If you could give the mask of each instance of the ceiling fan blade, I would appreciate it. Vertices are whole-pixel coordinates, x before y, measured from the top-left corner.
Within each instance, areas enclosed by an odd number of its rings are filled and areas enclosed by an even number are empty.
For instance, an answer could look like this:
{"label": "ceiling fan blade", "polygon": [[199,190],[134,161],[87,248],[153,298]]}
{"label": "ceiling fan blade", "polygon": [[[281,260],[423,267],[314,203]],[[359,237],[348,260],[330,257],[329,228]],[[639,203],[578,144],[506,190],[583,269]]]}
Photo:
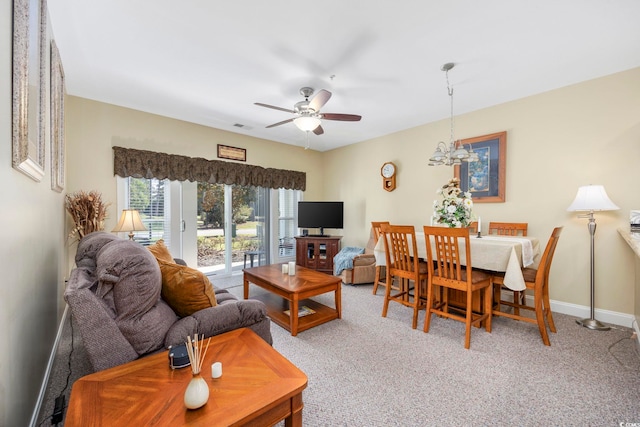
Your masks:
{"label": "ceiling fan blade", "polygon": [[282,125],[293,121],[294,119],[295,118],[292,118],[279,122],[266,126],[266,128],[270,128]]}
{"label": "ceiling fan blade", "polygon": [[286,112],[294,114],[295,112],[292,110],[280,107],[274,106],[268,104],[260,103],[254,103],[254,105],[256,105],[268,108]]}
{"label": "ceiling fan blade", "polygon": [[332,96],[331,92],[327,91],[328,90],[321,89],[312,99],[309,103],[308,108],[315,110],[315,112],[319,112],[320,110]]}
{"label": "ceiling fan blade", "polygon": [[325,132],[324,131],[321,125],[318,125],[313,131],[314,134],[317,135],[321,135]]}
{"label": "ceiling fan blade", "polygon": [[330,113],[323,113],[321,114],[323,119],[339,121],[360,121],[362,117],[359,115],[350,114]]}

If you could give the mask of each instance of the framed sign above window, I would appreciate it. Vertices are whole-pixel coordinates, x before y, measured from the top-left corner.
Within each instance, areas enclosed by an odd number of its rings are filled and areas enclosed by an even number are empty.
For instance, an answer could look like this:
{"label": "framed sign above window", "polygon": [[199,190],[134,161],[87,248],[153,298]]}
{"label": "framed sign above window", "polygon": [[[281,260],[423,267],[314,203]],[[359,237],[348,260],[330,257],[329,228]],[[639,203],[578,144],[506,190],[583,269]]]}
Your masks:
{"label": "framed sign above window", "polygon": [[246,161],[246,149],[234,147],[218,144],[217,147],[217,157],[227,159],[241,161]]}
{"label": "framed sign above window", "polygon": [[479,162],[464,162],[459,166],[454,166],[454,177],[460,178],[460,189],[470,192],[474,203],[500,203],[505,202],[506,158],[506,131],[462,140],[461,144],[466,148],[470,148],[479,155]]}

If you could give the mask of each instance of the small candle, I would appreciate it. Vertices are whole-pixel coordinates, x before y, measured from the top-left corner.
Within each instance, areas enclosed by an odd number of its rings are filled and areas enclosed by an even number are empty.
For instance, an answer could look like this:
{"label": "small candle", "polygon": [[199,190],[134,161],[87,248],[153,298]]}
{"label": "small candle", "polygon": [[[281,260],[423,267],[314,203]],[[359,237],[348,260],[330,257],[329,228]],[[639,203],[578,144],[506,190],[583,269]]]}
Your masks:
{"label": "small candle", "polygon": [[295,262],[292,261],[288,263],[288,274],[291,276],[295,275],[296,266]]}
{"label": "small candle", "polygon": [[284,274],[288,274],[289,268],[287,267],[289,267],[287,263],[283,264],[282,265],[282,273]]}
{"label": "small candle", "polygon": [[211,374],[212,378],[220,378],[222,375],[222,363],[220,362],[216,362],[211,365]]}
{"label": "small candle", "polygon": [[478,226],[477,230],[479,234],[481,231],[481,227],[482,223],[481,221],[481,217],[478,217]]}

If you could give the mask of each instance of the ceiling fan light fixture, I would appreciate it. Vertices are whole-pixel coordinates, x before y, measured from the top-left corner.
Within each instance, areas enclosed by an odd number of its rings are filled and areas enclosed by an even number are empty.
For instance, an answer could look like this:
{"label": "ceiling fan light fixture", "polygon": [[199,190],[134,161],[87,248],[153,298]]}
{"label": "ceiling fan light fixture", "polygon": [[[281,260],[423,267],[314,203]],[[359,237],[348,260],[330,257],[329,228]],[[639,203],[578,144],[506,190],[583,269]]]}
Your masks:
{"label": "ceiling fan light fixture", "polygon": [[316,129],[321,123],[320,119],[315,117],[307,116],[302,116],[294,119],[293,122],[300,130],[305,131],[312,131]]}

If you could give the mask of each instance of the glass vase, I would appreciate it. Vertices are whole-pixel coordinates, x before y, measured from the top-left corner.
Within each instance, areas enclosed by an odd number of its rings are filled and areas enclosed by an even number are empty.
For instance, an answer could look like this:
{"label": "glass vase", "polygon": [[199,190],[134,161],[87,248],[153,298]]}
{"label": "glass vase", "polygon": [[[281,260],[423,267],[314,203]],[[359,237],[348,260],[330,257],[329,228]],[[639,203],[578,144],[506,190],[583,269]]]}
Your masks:
{"label": "glass vase", "polygon": [[205,379],[199,374],[194,374],[193,378],[190,381],[185,392],[184,399],[185,406],[189,409],[198,409],[207,403],[209,395],[209,388]]}

